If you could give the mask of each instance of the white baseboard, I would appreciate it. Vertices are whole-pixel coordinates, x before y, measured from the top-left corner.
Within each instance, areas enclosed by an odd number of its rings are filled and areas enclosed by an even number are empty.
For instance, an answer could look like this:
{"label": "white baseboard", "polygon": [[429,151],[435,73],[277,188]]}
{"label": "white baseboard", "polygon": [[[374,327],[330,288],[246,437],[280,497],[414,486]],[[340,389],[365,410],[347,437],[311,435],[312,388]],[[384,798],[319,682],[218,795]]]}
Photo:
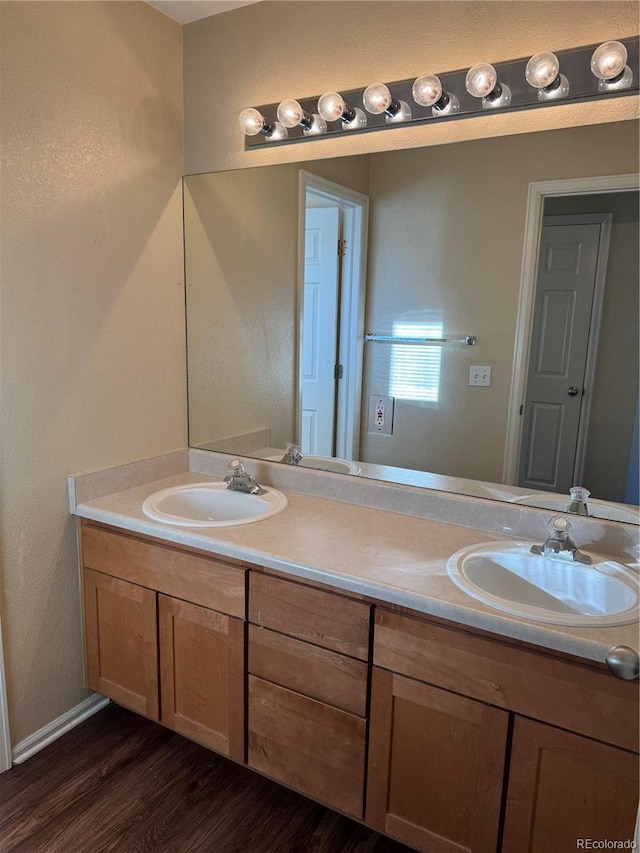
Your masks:
{"label": "white baseboard", "polygon": [[21,741],[12,750],[12,760],[14,764],[19,764],[25,761],[73,728],[106,706],[111,701],[106,697],[95,693],[81,703]]}

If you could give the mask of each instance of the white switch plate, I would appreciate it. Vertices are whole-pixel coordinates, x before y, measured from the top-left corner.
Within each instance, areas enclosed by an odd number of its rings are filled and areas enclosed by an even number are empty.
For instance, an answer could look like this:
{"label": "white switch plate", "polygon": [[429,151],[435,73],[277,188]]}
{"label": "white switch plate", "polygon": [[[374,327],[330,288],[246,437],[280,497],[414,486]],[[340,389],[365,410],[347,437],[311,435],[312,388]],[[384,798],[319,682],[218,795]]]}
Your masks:
{"label": "white switch plate", "polygon": [[470,386],[482,386],[486,387],[491,385],[491,376],[492,368],[489,366],[470,366],[469,383]]}
{"label": "white switch plate", "polygon": [[392,396],[378,395],[369,395],[368,406],[367,432],[388,435],[393,435],[393,430],[394,399]]}

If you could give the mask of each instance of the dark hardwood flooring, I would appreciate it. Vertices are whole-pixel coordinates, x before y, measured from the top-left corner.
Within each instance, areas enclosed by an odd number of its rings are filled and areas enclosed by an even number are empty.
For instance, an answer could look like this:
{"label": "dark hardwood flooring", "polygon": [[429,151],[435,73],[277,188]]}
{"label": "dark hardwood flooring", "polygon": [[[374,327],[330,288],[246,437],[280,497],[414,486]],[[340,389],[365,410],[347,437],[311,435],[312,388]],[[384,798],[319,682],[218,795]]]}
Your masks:
{"label": "dark hardwood flooring", "polygon": [[408,853],[408,849],[184,738],[112,704],[25,762],[0,775],[0,851],[20,853],[135,853],[149,851],[221,853]]}

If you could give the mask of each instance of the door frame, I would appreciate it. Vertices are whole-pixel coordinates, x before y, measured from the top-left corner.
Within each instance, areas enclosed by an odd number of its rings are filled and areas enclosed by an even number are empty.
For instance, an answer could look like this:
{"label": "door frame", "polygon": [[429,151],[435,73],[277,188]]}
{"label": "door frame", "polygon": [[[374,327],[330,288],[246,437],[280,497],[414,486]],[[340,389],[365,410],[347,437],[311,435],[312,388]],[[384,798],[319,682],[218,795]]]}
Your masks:
{"label": "door frame", "polygon": [[511,390],[508,413],[502,483],[514,486],[517,482],[520,451],[522,418],[520,414],[520,408],[524,400],[533,320],[533,311],[538,271],[538,260],[542,229],[544,201],[547,197],[590,195],[640,190],[640,176],[636,174],[617,175],[535,182],[529,184],[525,220],[523,260],[522,264],[512,372]]}
{"label": "door frame", "polygon": [[369,199],[366,195],[301,169],[299,174],[298,235],[297,342],[295,420],[298,439],[301,433],[302,399],[302,324],[304,305],[304,258],[306,195],[309,190],[335,203],[343,212],[343,233],[348,245],[357,249],[344,255],[341,272],[340,323],[338,331],[340,358],[344,368],[343,378],[338,383],[335,445],[337,456],[349,459],[357,459],[359,455],[360,421],[362,386],[366,270]]}

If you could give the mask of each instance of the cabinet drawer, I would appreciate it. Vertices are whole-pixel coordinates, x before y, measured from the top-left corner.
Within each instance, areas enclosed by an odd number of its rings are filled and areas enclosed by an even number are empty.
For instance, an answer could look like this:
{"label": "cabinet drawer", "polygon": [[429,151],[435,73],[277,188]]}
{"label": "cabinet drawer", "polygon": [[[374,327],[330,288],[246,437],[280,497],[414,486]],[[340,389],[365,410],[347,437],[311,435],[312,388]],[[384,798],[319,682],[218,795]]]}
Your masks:
{"label": "cabinet drawer", "polygon": [[360,819],[363,813],[366,724],[365,720],[251,676],[248,681],[249,701],[248,735],[249,765],[268,776],[339,811]]}
{"label": "cabinet drawer", "polygon": [[368,667],[367,663],[252,625],[249,630],[249,673],[323,702],[364,717],[366,713]]}
{"label": "cabinet drawer", "polygon": [[84,566],[184,600],[197,602],[203,606],[237,617],[245,618],[245,570],[211,559],[195,555],[82,524],[82,550]]}
{"label": "cabinet drawer", "polygon": [[367,660],[369,651],[370,609],[368,605],[337,595],[253,572],[250,576],[249,595],[249,620],[256,624],[362,660]]}
{"label": "cabinet drawer", "polygon": [[634,751],[638,751],[638,683],[626,682],[594,667],[554,658],[546,654],[510,646],[507,642],[479,636],[380,609],[376,609],[373,661],[377,666],[472,697],[491,704]]}

